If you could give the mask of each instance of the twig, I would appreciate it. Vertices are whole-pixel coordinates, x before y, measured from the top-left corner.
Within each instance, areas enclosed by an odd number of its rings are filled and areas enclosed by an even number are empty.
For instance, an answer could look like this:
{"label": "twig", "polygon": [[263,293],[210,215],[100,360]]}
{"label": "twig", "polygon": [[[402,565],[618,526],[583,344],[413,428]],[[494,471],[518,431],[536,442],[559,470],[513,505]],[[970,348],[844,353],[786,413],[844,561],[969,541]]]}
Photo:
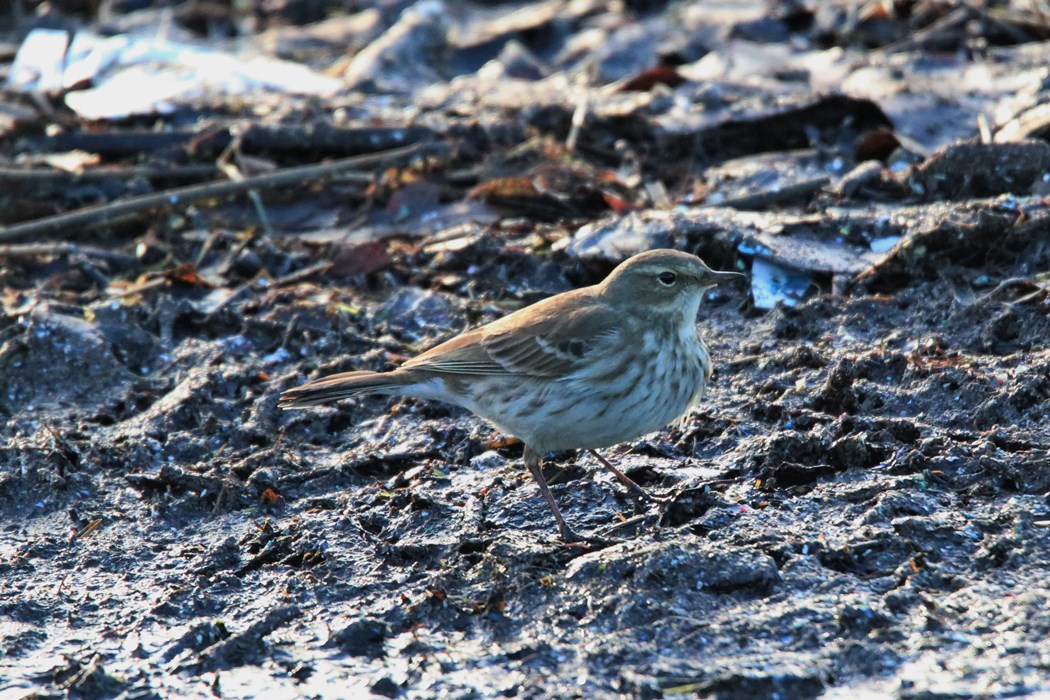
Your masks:
{"label": "twig", "polygon": [[[313,123],[299,126],[265,126],[253,124],[243,131],[245,149],[250,152],[285,153],[320,152],[339,155],[353,155],[394,149],[405,145],[434,139],[435,131],[421,126],[345,128],[326,123]],[[202,157],[220,153],[234,137],[229,128],[213,124],[191,131],[154,131],[130,130],[95,132],[74,130],[27,139],[28,150],[32,152],[57,152],[80,150],[105,156],[125,156],[162,151],[186,150]]]}
{"label": "twig", "polygon": [[749,354],[751,355],[742,356],[731,359],[732,360],[723,361],[722,365],[735,368],[753,364],[766,357],[764,354]]}
{"label": "twig", "polygon": [[578,86],[579,90],[579,95],[575,109],[572,117],[570,130],[566,140],[566,149],[570,152],[575,152],[580,134],[586,122],[590,107],[590,96],[585,81],[581,80]]}
{"label": "twig", "polygon": [[998,285],[988,292],[979,296],[972,301],[970,305],[976,305],[986,303],[1000,292],[1013,286],[1031,284],[1031,279],[1023,277],[1012,277],[1001,281]]}
{"label": "twig", "polygon": [[41,257],[52,257],[78,255],[102,260],[124,266],[130,266],[136,263],[136,258],[130,255],[92,247],[60,242],[0,245],[0,259],[31,259]]}
{"label": "twig", "polygon": [[317,274],[322,274],[328,271],[334,264],[330,261],[323,261],[288,274],[274,280],[271,285],[273,287],[281,287],[297,283]]}
{"label": "twig", "polygon": [[910,36],[882,47],[875,53],[887,54],[927,47],[933,42],[944,37],[949,33],[964,27],[965,23],[978,14],[976,9],[964,4],[922,29],[914,32]]}
{"label": "twig", "polygon": [[1033,300],[1041,295],[1045,295],[1050,294],[1047,289],[1040,287],[1034,291],[1010,302],[1005,302],[1005,305],[1009,307],[1020,305],[1032,300]]}
{"label": "twig", "polygon": [[70,542],[86,537],[98,530],[103,522],[103,518],[95,518],[81,529],[72,535]]}
{"label": "twig", "polygon": [[249,291],[257,287],[258,280],[265,278],[261,272],[256,274],[253,278],[239,285],[235,288],[224,298],[205,314],[205,319],[212,319],[234,299],[238,297],[245,291]]}
{"label": "twig", "polygon": [[1042,294],[1046,294],[1049,291],[1029,277],[1012,277],[1004,280],[990,291],[976,298],[970,305],[976,305],[985,303],[989,301],[999,293],[1011,287],[1028,285],[1037,288],[1032,292],[1011,302],[1005,302],[1009,306],[1015,305],[1026,302]]}
{"label": "twig", "polygon": [[109,278],[90,261],[86,256],[80,255],[75,255],[69,257],[69,263],[74,267],[78,269],[87,277],[93,281],[101,290],[105,290],[110,286]]}
{"label": "twig", "polygon": [[104,300],[108,302],[114,301],[144,292],[150,289],[162,286],[171,282],[167,277],[155,277],[143,283],[132,286],[110,295]]}
{"label": "twig", "polygon": [[213,165],[188,165],[167,168],[163,167],[97,168],[80,172],[50,169],[32,169],[0,167],[0,182],[33,183],[65,183],[71,181],[91,181],[95,180],[140,178],[149,179],[198,179],[215,175],[218,169]]}
{"label": "twig", "polygon": [[[338,173],[345,178],[349,176],[348,170],[381,164],[426,153],[435,153],[448,149],[444,144],[429,142],[372,154],[356,156],[325,163],[289,168],[235,182],[226,181],[185,187],[83,209],[0,229],[0,242],[14,241],[33,236],[68,234],[69,228],[86,228],[104,225],[113,221],[161,207],[186,206],[192,202],[236,194],[255,188],[276,188],[322,178]],[[356,179],[363,184],[372,183],[372,174],[361,174]]]}
{"label": "twig", "polygon": [[[243,172],[241,153],[241,147],[243,135],[238,133],[217,160],[217,167],[232,181],[241,181],[247,178]],[[249,189],[247,193],[258,215],[264,231],[268,236],[272,236],[273,232],[261,197],[257,189]],[[254,233],[247,237],[240,246],[235,246],[222,267],[224,273],[232,265],[236,257],[254,241],[256,237]]]}

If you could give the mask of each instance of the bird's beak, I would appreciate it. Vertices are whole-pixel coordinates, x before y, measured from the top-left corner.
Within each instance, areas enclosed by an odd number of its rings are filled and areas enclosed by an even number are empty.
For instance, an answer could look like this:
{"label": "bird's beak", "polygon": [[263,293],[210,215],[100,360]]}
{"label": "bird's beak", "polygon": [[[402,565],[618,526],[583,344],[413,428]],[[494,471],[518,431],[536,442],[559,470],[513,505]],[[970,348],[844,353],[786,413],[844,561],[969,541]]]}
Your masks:
{"label": "bird's beak", "polygon": [[748,278],[745,274],[729,271],[722,271],[708,270],[701,279],[705,286],[711,287],[735,280]]}

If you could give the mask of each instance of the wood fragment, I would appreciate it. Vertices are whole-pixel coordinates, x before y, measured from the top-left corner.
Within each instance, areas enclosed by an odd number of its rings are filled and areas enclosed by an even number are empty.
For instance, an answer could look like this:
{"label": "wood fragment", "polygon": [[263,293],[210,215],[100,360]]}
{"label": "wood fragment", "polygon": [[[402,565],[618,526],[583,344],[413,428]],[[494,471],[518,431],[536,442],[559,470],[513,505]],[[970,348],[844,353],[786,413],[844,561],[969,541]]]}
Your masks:
{"label": "wood fragment", "polygon": [[[92,228],[105,225],[162,207],[181,207],[202,200],[242,193],[254,188],[265,189],[300,184],[338,174],[345,179],[350,177],[349,170],[378,165],[387,165],[392,162],[425,154],[436,155],[448,149],[444,144],[429,142],[372,154],[351,157],[329,162],[288,168],[234,182],[226,181],[184,187],[91,207],[7,227],[0,228],[0,242],[18,241],[33,236],[68,235],[71,228]],[[372,174],[360,173],[355,179],[363,184],[372,183]]]}
{"label": "wood fragment", "polygon": [[102,518],[96,518],[90,522],[80,530],[73,535],[70,541],[73,541],[87,537],[94,532],[99,529],[103,522]]}
{"label": "wood fragment", "polygon": [[73,172],[55,169],[0,167],[0,183],[49,183],[62,184],[74,181],[88,181],[113,179],[128,180],[135,178],[154,179],[198,179],[214,176],[218,171],[214,165],[197,164],[191,165],[166,167],[150,166],[119,168],[96,168],[79,172]]}
{"label": "wood fragment", "polygon": [[93,258],[126,267],[133,265],[138,261],[134,256],[94,247],[62,242],[46,242],[38,243],[0,245],[0,259],[17,260],[26,260],[45,257],[82,256]]}

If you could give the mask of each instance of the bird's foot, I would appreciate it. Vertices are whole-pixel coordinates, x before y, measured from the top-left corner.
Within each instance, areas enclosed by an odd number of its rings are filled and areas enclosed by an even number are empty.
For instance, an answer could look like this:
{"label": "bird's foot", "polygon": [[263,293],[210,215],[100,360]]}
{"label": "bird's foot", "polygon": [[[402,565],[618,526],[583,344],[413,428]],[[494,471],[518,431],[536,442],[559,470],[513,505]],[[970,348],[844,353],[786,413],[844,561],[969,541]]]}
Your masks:
{"label": "bird's foot", "polygon": [[585,541],[585,538],[566,525],[559,526],[559,534],[562,542],[568,545]]}

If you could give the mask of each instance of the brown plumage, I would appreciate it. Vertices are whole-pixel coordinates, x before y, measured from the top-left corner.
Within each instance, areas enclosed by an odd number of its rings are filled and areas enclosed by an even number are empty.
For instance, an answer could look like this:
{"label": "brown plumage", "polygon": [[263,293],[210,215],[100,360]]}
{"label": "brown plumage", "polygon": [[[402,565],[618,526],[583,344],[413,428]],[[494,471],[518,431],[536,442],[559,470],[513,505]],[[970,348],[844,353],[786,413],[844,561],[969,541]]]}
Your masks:
{"label": "brown plumage", "polygon": [[[285,408],[300,408],[333,402],[362,393],[393,394],[446,401],[466,408],[525,442],[525,463],[537,481],[566,541],[578,539],[563,519],[539,468],[542,454],[563,449],[595,449],[630,440],[680,420],[701,397],[711,370],[710,357],[694,323],[705,290],[739,274],[714,272],[695,256],[672,250],[656,250],[634,256],[620,265],[600,284],[556,295],[444,342],[386,373],[359,371],[328,376],[282,393],[280,405]],[[602,459],[602,463],[637,493],[642,489]]]}

